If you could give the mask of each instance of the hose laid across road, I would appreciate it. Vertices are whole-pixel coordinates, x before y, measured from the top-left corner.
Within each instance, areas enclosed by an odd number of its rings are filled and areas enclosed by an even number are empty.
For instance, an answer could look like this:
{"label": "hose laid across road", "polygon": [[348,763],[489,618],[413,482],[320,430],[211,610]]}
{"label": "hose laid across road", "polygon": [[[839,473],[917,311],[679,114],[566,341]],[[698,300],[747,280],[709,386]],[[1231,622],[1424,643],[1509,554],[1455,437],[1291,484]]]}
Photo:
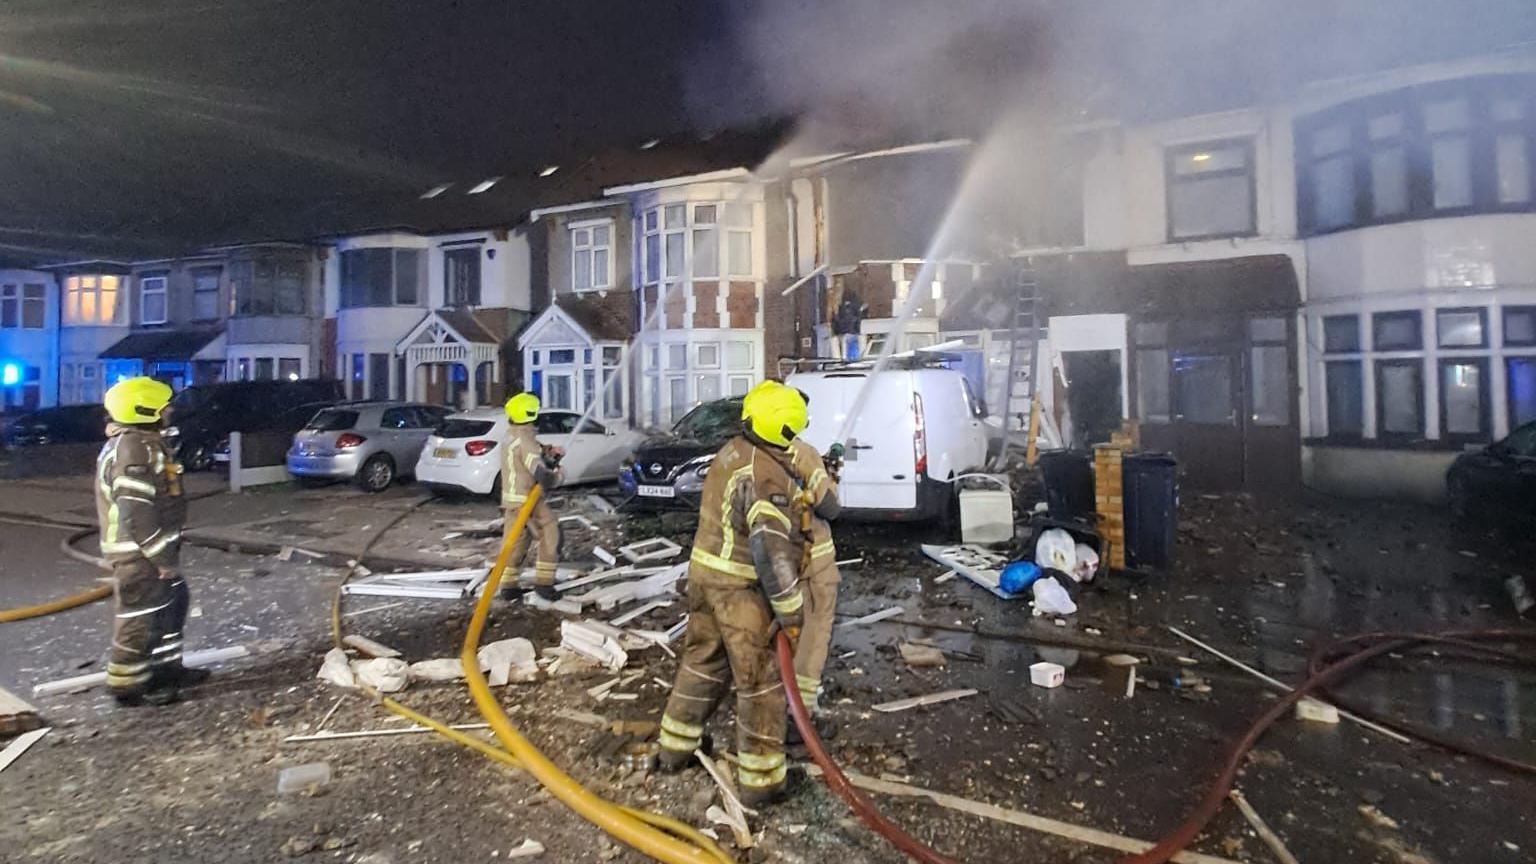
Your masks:
{"label": "hose laid across road", "polygon": [[[110,597],[114,588],[109,584],[104,584],[75,594],[42,603],[0,610],[0,623],[8,623],[32,619],[68,610]],[[60,542],[60,552],[74,559],[105,570],[105,561],[73,548],[73,543],[97,533],[95,528],[78,529]],[[66,528],[74,526],[41,520],[24,520],[7,517],[0,521],[40,527],[55,527]]]}

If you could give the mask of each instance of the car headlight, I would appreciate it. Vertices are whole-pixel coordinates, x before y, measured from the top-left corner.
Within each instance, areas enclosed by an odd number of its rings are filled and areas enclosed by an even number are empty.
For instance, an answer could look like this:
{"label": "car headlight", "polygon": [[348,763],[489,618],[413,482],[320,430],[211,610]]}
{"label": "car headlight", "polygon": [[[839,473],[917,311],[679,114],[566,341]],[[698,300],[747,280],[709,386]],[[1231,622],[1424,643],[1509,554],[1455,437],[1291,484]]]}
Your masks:
{"label": "car headlight", "polygon": [[709,454],[709,455],[698,457],[685,463],[682,473],[694,473],[701,478],[705,477],[710,466],[715,459],[715,454]]}

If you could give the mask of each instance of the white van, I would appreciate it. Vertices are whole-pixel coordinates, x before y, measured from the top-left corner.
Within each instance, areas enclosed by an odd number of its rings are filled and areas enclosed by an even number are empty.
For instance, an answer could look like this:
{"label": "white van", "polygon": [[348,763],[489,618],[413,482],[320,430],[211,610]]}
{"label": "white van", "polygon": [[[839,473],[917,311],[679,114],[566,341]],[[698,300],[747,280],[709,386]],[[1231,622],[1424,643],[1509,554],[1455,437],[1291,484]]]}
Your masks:
{"label": "white van", "polygon": [[792,373],[785,382],[808,395],[810,423],[801,437],[824,453],[837,438],[866,381],[870,390],[848,436],[839,494],[847,518],[922,520],[947,514],[955,496],[954,480],[958,475],[986,469],[989,435],[982,406],[961,372],[939,367],[891,368],[874,375],[866,364],[853,364],[819,371]]}

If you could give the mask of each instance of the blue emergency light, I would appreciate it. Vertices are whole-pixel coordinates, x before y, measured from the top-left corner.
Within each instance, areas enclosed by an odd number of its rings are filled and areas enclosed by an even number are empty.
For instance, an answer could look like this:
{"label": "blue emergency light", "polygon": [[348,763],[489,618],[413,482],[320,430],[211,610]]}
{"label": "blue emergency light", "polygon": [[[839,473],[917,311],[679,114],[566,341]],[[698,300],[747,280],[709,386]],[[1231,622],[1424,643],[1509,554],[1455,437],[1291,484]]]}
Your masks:
{"label": "blue emergency light", "polygon": [[0,366],[0,386],[13,386],[19,384],[21,380],[21,366],[13,362],[7,362]]}

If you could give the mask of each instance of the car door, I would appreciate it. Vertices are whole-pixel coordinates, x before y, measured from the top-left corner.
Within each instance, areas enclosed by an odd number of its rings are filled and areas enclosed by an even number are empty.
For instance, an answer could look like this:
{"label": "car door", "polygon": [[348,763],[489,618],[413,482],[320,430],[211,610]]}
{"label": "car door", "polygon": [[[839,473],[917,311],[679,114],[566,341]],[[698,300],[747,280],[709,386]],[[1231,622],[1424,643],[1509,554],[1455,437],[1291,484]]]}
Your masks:
{"label": "car door", "polygon": [[424,406],[409,406],[405,409],[407,416],[407,426],[399,431],[397,464],[408,468],[415,465],[423,447],[440,420],[448,413],[446,409]]}
{"label": "car door", "polygon": [[589,419],[580,424],[574,436],[581,446],[587,461],[587,467],[583,475],[583,481],[597,481],[610,480],[616,476],[620,466],[630,449],[625,437],[619,435],[616,429]]}
{"label": "car door", "polygon": [[409,447],[411,428],[416,421],[413,408],[407,406],[395,406],[381,410],[377,434],[380,440],[380,450],[387,452],[392,457],[398,470],[409,470],[415,463],[420,447],[411,452]]}
{"label": "car door", "polygon": [[567,483],[584,482],[590,471],[591,448],[584,445],[580,436],[571,434],[580,416],[572,412],[546,410],[541,413],[535,422],[535,429],[539,441],[542,445],[564,448],[565,454],[561,461]]}

